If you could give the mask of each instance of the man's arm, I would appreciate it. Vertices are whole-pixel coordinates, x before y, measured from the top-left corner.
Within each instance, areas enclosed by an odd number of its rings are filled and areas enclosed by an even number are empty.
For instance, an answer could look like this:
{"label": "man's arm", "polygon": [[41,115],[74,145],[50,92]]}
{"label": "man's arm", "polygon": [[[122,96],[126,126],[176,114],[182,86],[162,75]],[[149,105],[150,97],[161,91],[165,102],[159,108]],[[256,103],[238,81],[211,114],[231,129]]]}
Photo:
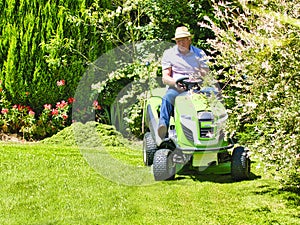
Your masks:
{"label": "man's arm", "polygon": [[174,87],[179,91],[181,92],[185,90],[183,86],[177,86],[176,83],[175,79],[171,76],[172,72],[172,68],[167,68],[162,71],[162,80],[164,84],[169,86],[170,87]]}
{"label": "man's arm", "polygon": [[171,68],[166,68],[168,69],[164,69],[162,72],[162,80],[164,84],[169,86],[171,87],[175,87],[176,82],[175,81],[171,76],[172,70]]}

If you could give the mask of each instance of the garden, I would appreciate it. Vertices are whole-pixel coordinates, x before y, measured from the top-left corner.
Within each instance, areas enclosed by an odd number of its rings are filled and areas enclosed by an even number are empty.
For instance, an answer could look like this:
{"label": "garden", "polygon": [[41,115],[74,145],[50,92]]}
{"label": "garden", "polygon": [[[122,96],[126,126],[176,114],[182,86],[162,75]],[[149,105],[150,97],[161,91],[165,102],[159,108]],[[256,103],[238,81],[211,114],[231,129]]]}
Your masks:
{"label": "garden", "polygon": [[[0,144],[1,192],[0,224],[234,224],[300,224],[300,184],[300,96],[299,92],[300,74],[299,2],[290,0],[248,1],[183,0],[175,1],[132,0],[124,1],[101,1],[97,0],[53,1],[1,0],[0,5],[0,51]],[[114,161],[118,161],[138,170],[143,167],[142,146],[141,140],[144,132],[142,113],[146,97],[146,92],[161,85],[161,72],[160,59],[163,50],[172,44],[171,39],[178,24],[187,25],[193,34],[193,44],[205,50],[209,57],[211,74],[219,83],[229,117],[225,135],[250,148],[252,164],[250,180],[233,182],[229,175],[178,175],[174,181],[159,182],[147,181],[147,185],[129,185],[123,180],[135,178],[115,168],[110,168],[120,179],[110,179],[106,171],[97,170],[97,163],[87,159],[84,153],[107,154]]]}

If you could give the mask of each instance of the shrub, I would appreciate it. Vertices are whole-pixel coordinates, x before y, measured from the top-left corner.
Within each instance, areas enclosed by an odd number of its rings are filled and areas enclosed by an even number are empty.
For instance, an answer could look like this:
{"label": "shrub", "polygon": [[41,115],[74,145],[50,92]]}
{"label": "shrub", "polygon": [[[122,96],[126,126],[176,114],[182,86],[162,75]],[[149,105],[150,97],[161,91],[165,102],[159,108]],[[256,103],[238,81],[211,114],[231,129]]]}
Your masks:
{"label": "shrub", "polygon": [[[130,135],[131,136],[141,137],[142,133],[142,114],[147,91],[151,90],[159,85],[156,79],[160,73],[160,68],[157,61],[153,61],[148,67],[141,61],[135,61],[134,63],[125,65],[124,67],[113,72],[101,82],[92,85],[92,89],[94,90],[95,94],[99,94],[99,99],[110,112],[108,113],[111,115],[110,119],[112,124],[114,124],[119,132],[126,136]],[[124,85],[120,86],[117,84],[123,83]]]}
{"label": "shrub", "polygon": [[[41,113],[44,104],[54,104],[62,99],[66,99],[73,96],[82,74],[88,63],[96,59],[99,55],[105,51],[105,43],[101,42],[95,28],[79,24],[72,23],[69,18],[70,15],[80,15],[86,8],[90,6],[91,1],[80,0],[72,1],[24,1],[4,0],[0,5],[1,14],[0,19],[1,42],[0,43],[0,78],[3,82],[2,87],[5,91],[6,99],[13,104],[28,105],[37,113]],[[56,84],[57,80],[64,80],[68,88],[61,88]],[[101,6],[106,7],[105,2]]]}
{"label": "shrub", "polygon": [[57,103],[56,107],[52,108],[51,104],[46,104],[42,113],[38,115],[28,106],[6,104],[2,105],[1,109],[0,120],[0,125],[2,132],[12,134],[12,133],[19,134],[23,139],[28,140],[32,140],[41,139],[52,135],[56,133],[63,128],[69,125],[70,121],[68,118],[69,110],[69,106],[68,102],[62,101]]}
{"label": "shrub", "polygon": [[[206,17],[208,24],[201,24],[215,32],[216,39],[209,41],[213,49],[220,53],[214,57],[213,64],[214,68],[222,68],[220,74],[225,85],[224,94],[227,98],[226,102],[230,109],[230,116],[229,131],[237,137],[241,143],[250,145],[253,151],[276,176],[281,178],[282,183],[299,190],[300,185],[299,180],[300,172],[298,159],[300,152],[300,116],[299,112],[300,102],[300,96],[299,92],[300,80],[299,72],[300,68],[300,56],[299,21],[293,18],[300,14],[292,1],[285,1],[284,5],[281,1],[265,2],[255,1],[246,6],[243,2],[216,4],[214,5],[217,16],[222,22],[220,27]],[[280,4],[279,8],[273,7]]]}

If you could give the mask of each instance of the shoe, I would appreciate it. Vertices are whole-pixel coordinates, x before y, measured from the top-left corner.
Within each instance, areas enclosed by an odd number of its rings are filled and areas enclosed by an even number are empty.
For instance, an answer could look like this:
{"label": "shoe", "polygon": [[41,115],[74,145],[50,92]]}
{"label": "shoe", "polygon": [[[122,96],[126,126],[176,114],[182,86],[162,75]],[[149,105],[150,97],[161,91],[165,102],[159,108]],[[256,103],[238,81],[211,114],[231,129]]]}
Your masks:
{"label": "shoe", "polygon": [[167,129],[166,125],[160,125],[158,129],[158,134],[161,139],[165,139],[167,134]]}

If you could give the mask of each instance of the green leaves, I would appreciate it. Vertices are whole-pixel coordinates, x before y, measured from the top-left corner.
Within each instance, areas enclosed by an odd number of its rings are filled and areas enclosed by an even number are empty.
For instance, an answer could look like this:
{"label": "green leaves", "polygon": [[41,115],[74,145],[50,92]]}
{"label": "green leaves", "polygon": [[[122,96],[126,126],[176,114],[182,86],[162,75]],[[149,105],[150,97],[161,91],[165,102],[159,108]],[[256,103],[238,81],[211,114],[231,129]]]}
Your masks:
{"label": "green leaves", "polygon": [[[76,25],[67,20],[67,15],[74,13],[80,13],[86,8],[84,0],[78,0],[76,5],[73,1],[65,2],[60,1],[54,2],[21,1],[17,4],[14,0],[4,0],[4,6],[1,5],[2,12],[0,16],[1,26],[0,24],[1,38],[0,47],[1,51],[0,56],[3,60],[0,64],[0,78],[4,83],[3,87],[6,91],[6,97],[13,104],[18,104],[29,105],[39,113],[42,111],[43,104],[48,103],[54,104],[73,95],[83,72],[88,61],[92,61],[98,57],[103,50],[100,45],[98,35],[93,27],[87,27],[82,24]],[[62,90],[56,91],[56,81],[65,79],[69,87]],[[25,92],[30,92],[30,97],[24,95]]]}
{"label": "green leaves", "polygon": [[[249,145],[254,153],[261,156],[268,167],[277,169],[276,175],[286,184],[292,184],[299,188],[299,172],[295,158],[300,152],[299,146],[300,106],[299,84],[300,80],[300,65],[299,61],[300,51],[300,44],[298,20],[294,18],[296,14],[294,10],[289,11],[289,8],[276,1],[271,4],[280,5],[279,9],[256,1],[257,7],[253,7],[249,5],[243,5],[238,8],[231,4],[215,5],[216,15],[226,26],[219,26],[208,19],[210,29],[214,31],[217,38],[209,41],[213,49],[221,53],[215,57],[214,67],[223,67],[224,71],[222,75],[227,85],[223,93],[236,103],[226,101],[231,110],[229,129],[230,133],[236,133],[240,141]],[[285,1],[289,6],[293,1]],[[237,17],[235,11],[241,12]],[[298,173],[298,177],[294,175]]]}

